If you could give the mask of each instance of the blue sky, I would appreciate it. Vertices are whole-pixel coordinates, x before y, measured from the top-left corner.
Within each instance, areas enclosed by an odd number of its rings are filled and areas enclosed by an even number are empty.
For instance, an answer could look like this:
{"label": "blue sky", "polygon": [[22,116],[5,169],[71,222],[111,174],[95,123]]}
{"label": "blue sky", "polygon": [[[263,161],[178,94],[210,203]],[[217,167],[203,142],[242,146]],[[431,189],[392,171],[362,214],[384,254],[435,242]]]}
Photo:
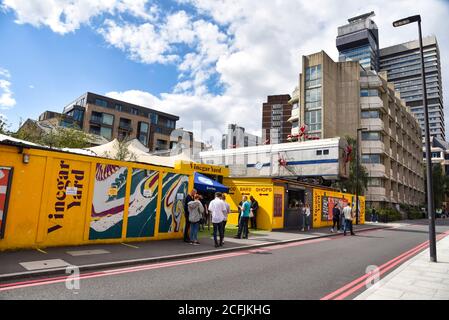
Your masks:
{"label": "blue sky", "polygon": [[449,18],[449,2],[440,0],[415,1],[412,8],[409,0],[367,0],[362,3],[354,0],[277,0],[258,0],[257,5],[251,0],[0,0],[0,114],[6,116],[13,130],[17,129],[20,119],[35,118],[46,110],[61,111],[65,105],[88,90],[181,116],[178,125],[194,131],[198,139],[216,142],[228,123],[237,123],[253,133],[261,133],[261,107],[267,95],[291,93],[297,85],[301,61],[301,56],[324,50],[336,61],[338,57],[335,42],[337,27],[346,23],[346,18],[374,10],[377,15],[374,19],[379,27],[381,47],[416,39],[416,27],[392,28],[391,21],[418,13],[422,14],[424,35],[436,34],[440,47],[444,88],[449,87]]}

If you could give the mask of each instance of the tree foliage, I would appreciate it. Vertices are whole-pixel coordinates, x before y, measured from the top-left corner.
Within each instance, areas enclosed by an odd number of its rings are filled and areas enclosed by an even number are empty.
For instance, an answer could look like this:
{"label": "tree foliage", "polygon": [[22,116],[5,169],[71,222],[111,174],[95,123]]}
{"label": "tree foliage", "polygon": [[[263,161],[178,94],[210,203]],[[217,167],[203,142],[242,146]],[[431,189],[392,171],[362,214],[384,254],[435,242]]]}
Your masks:
{"label": "tree foliage", "polygon": [[137,161],[137,155],[128,148],[131,141],[131,140],[127,138],[120,140],[116,140],[113,151],[109,152],[107,151],[102,154],[102,156],[108,158],[116,160],[125,161]]}
{"label": "tree foliage", "polygon": [[[449,197],[449,177],[444,174],[441,164],[432,164],[432,183],[434,202],[435,209],[441,208],[445,197],[447,194]],[[426,177],[426,172],[425,170],[424,176]],[[425,179],[425,184],[427,184],[426,178]]]}
{"label": "tree foliage", "polygon": [[[357,140],[347,136],[345,138],[350,146],[351,146],[353,151],[351,156],[350,165],[349,163],[350,170],[348,179],[342,180],[336,183],[335,187],[336,187],[343,191],[346,190],[346,192],[355,194],[357,187],[357,174],[356,176],[357,168],[356,154],[357,150]],[[369,177],[366,168],[361,164],[361,160],[359,158],[359,177],[358,181],[359,189],[359,195],[364,195],[367,188],[368,180]]]}

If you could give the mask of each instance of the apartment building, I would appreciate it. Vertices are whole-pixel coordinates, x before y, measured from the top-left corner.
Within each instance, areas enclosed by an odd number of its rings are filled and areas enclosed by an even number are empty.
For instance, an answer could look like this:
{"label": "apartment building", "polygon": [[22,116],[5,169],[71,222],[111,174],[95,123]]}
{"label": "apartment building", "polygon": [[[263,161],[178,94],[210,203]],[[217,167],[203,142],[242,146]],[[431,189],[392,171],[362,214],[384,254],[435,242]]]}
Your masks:
{"label": "apartment building", "polygon": [[136,138],[143,144],[148,147],[150,151],[165,150],[170,149],[170,134],[176,127],[176,122],[180,118],[174,115],[100,95],[95,93],[87,92],[64,107],[63,114],[69,116],[83,131],[102,136],[108,140],[130,138]]}
{"label": "apartment building", "polygon": [[[291,102],[299,105],[293,109],[290,120],[293,124],[297,120],[299,126],[306,125],[308,136],[314,136],[322,139],[349,136],[356,139],[357,129],[365,128],[361,133],[359,150],[362,164],[366,167],[369,174],[368,189],[366,193],[368,207],[373,206],[378,207],[405,203],[415,205],[423,204],[424,198],[424,187],[421,130],[418,122],[395,90],[394,85],[388,82],[386,72],[377,73],[373,70],[366,70],[356,61],[335,62],[322,50],[321,52],[302,57],[302,68],[298,90]],[[297,131],[292,128],[292,135]]]}
{"label": "apartment building", "polygon": [[256,135],[250,134],[245,132],[245,128],[241,127],[236,124],[228,124],[228,130],[227,134],[223,134],[222,139],[222,149],[241,148],[241,147],[254,146],[263,144],[262,138]]}
{"label": "apartment building", "polygon": [[292,105],[288,103],[292,97],[286,93],[281,95],[272,95],[267,97],[267,102],[263,103],[262,118],[262,133],[265,138],[266,136],[267,143],[272,144],[283,143],[287,142],[288,137],[290,134],[292,126],[288,120],[291,115]]}

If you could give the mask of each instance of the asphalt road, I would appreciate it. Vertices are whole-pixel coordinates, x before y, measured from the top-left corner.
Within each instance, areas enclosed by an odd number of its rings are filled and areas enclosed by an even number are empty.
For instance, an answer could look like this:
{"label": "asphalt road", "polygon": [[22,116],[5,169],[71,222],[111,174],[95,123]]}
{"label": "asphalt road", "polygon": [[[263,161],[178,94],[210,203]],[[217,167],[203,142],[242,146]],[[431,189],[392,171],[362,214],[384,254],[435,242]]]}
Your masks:
{"label": "asphalt road", "polygon": [[[351,236],[330,238],[281,246],[270,247],[254,251],[243,251],[229,254],[141,266],[82,275],[88,277],[80,281],[79,288],[67,289],[65,278],[56,283],[34,285],[29,283],[23,283],[24,287],[0,288],[0,299],[162,299],[228,299],[232,300],[249,299],[319,299],[365,274],[367,266],[374,265],[379,266],[422,243],[428,239],[427,226],[421,222],[411,225],[406,225],[393,229],[370,231]],[[437,228],[438,233],[449,231],[449,221],[439,221]],[[358,291],[346,298],[352,298],[362,291]]]}

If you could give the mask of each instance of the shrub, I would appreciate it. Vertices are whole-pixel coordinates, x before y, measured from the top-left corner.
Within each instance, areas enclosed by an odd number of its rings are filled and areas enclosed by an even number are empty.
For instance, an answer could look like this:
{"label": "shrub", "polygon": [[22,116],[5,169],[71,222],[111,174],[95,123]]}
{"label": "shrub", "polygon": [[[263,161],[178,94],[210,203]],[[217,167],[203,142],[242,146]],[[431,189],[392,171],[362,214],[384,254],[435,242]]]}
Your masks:
{"label": "shrub", "polygon": [[381,222],[388,222],[397,221],[402,219],[402,217],[401,213],[396,210],[392,208],[381,208],[379,212],[379,217]]}

